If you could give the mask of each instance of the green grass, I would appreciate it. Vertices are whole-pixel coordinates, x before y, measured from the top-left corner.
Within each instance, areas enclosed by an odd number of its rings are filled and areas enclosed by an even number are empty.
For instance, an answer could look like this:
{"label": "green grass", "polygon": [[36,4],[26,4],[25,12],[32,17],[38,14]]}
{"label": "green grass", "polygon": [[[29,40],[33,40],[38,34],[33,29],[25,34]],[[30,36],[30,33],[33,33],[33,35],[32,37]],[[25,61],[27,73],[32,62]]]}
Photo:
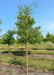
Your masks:
{"label": "green grass", "polygon": [[3,69],[0,69],[0,71],[3,71]]}
{"label": "green grass", "polygon": [[[39,58],[40,59],[36,58],[29,57],[29,67],[32,67],[36,69],[41,69],[43,71],[47,70],[52,71],[54,71],[54,59],[51,59]],[[17,65],[24,66],[25,68],[26,64],[26,57],[19,56],[15,56],[11,55],[13,56],[8,55],[10,56],[6,55],[0,55],[0,64],[1,62],[5,63]]]}
{"label": "green grass", "polygon": [[[47,55],[45,54],[50,55],[54,55],[54,51],[39,51],[35,50],[37,51],[33,50],[34,51],[30,50],[32,51],[28,51],[28,54],[43,54]],[[21,51],[23,50],[19,51],[10,51],[12,53],[18,53],[24,55],[22,54],[26,54],[26,51]],[[5,50],[0,50],[0,52],[4,53],[8,53],[9,51]]]}
{"label": "green grass", "polygon": [[13,75],[13,70],[8,70],[6,71],[10,74],[8,75]]}
{"label": "green grass", "polygon": [[53,71],[54,71],[54,60],[41,58],[40,59],[34,58],[30,58],[29,61],[29,66],[36,68],[42,69],[42,71],[48,70]]}
{"label": "green grass", "polygon": [[44,54],[47,55],[45,54],[50,55],[54,55],[54,51],[29,51],[30,54]]}

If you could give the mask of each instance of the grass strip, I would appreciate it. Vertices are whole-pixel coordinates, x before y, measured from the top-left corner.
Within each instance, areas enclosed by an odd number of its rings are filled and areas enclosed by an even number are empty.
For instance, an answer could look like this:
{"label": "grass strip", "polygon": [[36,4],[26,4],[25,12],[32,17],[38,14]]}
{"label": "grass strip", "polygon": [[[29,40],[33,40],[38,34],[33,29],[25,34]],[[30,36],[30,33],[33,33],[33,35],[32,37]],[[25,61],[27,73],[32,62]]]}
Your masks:
{"label": "grass strip", "polygon": [[[28,51],[28,54],[41,54],[50,55],[54,55],[54,51],[39,51],[35,50],[37,51],[33,50],[34,51],[30,50],[32,51]],[[26,51],[21,51],[23,50],[19,51],[10,51],[4,50],[0,50],[1,53],[8,53],[9,52],[14,53],[25,54],[26,54]]]}

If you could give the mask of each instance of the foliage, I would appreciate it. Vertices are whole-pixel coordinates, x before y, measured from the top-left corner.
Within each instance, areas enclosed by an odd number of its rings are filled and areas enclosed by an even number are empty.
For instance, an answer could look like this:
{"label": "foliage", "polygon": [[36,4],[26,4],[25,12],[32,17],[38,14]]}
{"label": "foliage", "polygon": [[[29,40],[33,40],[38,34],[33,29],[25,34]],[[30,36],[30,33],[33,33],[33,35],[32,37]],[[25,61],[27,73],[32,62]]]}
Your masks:
{"label": "foliage", "polygon": [[53,44],[54,42],[54,35],[51,40],[52,42]]}
{"label": "foliage", "polygon": [[46,41],[51,41],[51,40],[53,37],[53,35],[49,33],[47,33],[45,40]]}
{"label": "foliage", "polygon": [[15,23],[17,28],[17,33],[20,38],[20,40],[26,44],[27,42],[28,36],[29,34],[29,30],[32,28],[34,23],[35,23],[34,18],[31,17],[31,8],[27,6],[20,6],[22,7],[18,6],[19,10],[19,12],[17,18],[17,22]]}
{"label": "foliage", "polygon": [[43,37],[40,31],[40,27],[41,29],[40,25],[39,27],[37,27],[30,29],[29,34],[29,42],[32,44],[39,43],[43,41]]}
{"label": "foliage", "polygon": [[13,35],[15,32],[10,30],[2,37],[1,42],[3,44],[9,44],[7,45],[12,44],[13,44],[15,40],[13,36]]}

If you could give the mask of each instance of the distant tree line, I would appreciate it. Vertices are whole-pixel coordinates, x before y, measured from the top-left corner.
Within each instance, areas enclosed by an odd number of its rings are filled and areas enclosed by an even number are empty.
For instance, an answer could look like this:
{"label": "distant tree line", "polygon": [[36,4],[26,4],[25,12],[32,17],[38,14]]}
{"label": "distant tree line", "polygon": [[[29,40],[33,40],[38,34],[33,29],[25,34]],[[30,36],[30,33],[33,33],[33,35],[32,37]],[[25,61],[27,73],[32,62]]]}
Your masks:
{"label": "distant tree line", "polygon": [[[45,38],[44,38],[40,31],[40,26],[38,27],[36,27],[30,30],[29,33],[29,38],[28,36],[29,40],[28,38],[28,43],[32,44],[44,42],[50,41],[50,42],[54,43],[54,35],[53,35],[49,33],[48,32]],[[17,36],[15,40],[14,34],[15,36],[16,32],[11,30],[8,30],[7,33],[5,33],[2,37],[1,39],[0,37],[0,44],[9,44],[7,45],[14,44],[21,44],[25,43],[25,39],[22,39],[22,38],[18,36],[18,38]]]}

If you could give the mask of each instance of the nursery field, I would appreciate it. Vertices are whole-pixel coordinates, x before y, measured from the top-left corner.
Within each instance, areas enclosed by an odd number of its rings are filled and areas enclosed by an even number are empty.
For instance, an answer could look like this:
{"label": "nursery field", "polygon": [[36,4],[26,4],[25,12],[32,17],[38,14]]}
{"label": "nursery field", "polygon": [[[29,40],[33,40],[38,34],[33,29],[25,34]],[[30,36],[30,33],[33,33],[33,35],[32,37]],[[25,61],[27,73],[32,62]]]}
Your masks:
{"label": "nursery field", "polygon": [[[26,50],[25,46],[21,46],[20,44],[20,46],[14,45],[16,46],[12,45],[13,46],[9,45],[11,46],[5,45],[1,45],[0,48],[0,75],[22,75],[20,74],[26,75]],[[28,46],[28,65],[29,69],[28,67],[29,71],[29,75],[40,75],[40,74],[42,75],[46,74],[47,75],[53,75],[54,73],[54,48],[53,50],[54,47],[45,47],[45,50],[43,46],[39,47],[35,46],[30,46],[32,45]],[[49,49],[46,49],[47,48]]]}
{"label": "nursery field", "polygon": [[[33,58],[35,57],[31,57],[29,56],[28,60],[29,58],[28,64],[29,62],[29,73],[32,72],[32,73],[35,72],[33,73],[38,72],[48,72],[49,73],[54,72],[54,59],[53,58],[49,58],[51,59],[41,57],[41,55],[39,56],[42,58],[36,58],[38,57]],[[3,64],[4,65],[8,65],[9,66],[7,71],[10,70],[9,67],[13,67],[10,69],[13,71],[14,74],[14,72],[12,68],[13,68],[16,69],[14,68],[18,69],[16,68],[20,69],[19,74],[24,73],[26,73],[26,57],[24,56],[18,56],[5,54],[1,54],[0,57],[0,65]],[[2,68],[0,68],[0,73],[2,70]],[[17,71],[16,70],[16,72],[17,72]]]}
{"label": "nursery field", "polygon": [[0,11],[1,9],[0,14],[0,75],[54,75],[54,15],[53,17],[54,11],[54,0],[43,0],[45,1],[41,0],[13,0],[1,0],[0,3]]}
{"label": "nursery field", "polygon": [[[47,43],[35,44],[36,45],[28,44],[28,48],[29,52],[31,50],[54,50],[54,43],[47,42]],[[26,49],[25,44],[19,44],[11,45],[3,44],[5,45],[1,44],[0,46],[0,50],[17,50],[15,51],[21,50],[25,50]]]}

